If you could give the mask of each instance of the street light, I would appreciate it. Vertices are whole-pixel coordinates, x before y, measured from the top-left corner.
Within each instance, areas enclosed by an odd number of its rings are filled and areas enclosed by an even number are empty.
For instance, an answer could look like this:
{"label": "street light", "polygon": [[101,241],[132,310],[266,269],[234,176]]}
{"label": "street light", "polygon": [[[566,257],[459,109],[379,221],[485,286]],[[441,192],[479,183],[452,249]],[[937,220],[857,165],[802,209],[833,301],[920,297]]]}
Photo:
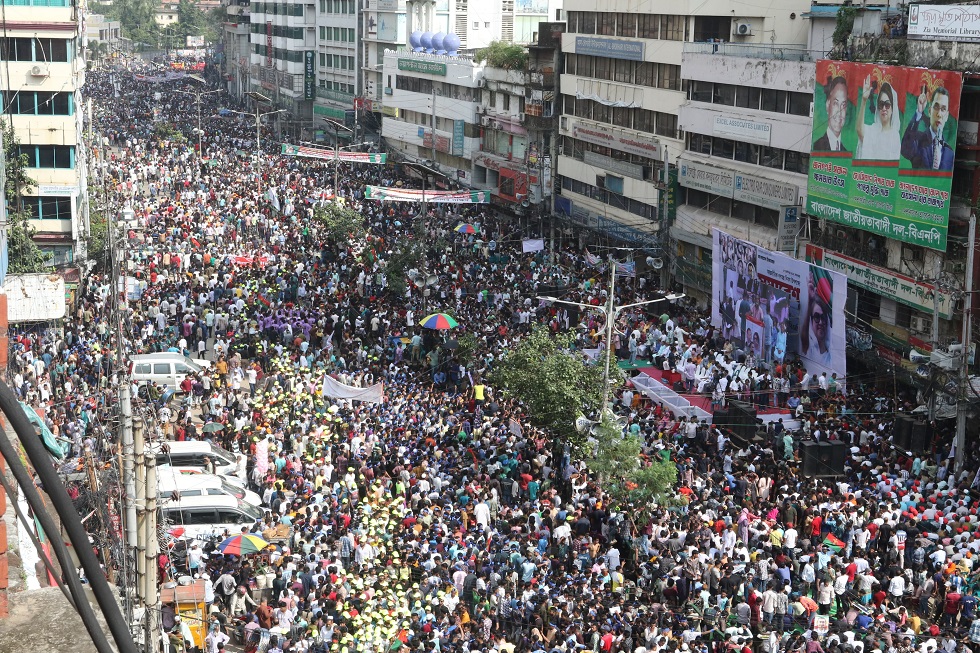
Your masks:
{"label": "street light", "polygon": [[606,318],[605,341],[606,352],[603,385],[602,413],[603,417],[609,409],[609,383],[611,356],[611,345],[615,321],[621,311],[641,306],[667,301],[673,301],[683,298],[685,294],[669,294],[661,298],[633,303],[617,307],[613,306],[616,274],[616,263],[610,260],[611,274],[611,281],[608,296],[608,302],[606,306],[598,306],[565,300],[550,296],[537,296],[539,300],[555,303],[560,303],[577,306],[585,309],[601,311]]}
{"label": "street light", "polygon": [[[196,96],[197,110],[197,124],[198,146],[198,159],[203,157],[201,114],[201,96],[220,92],[220,89],[215,89],[208,91],[187,91],[175,89],[177,93],[185,94],[193,96]],[[196,75],[189,75],[190,78],[202,83],[204,83],[204,79]]]}
{"label": "street light", "polygon": [[[260,103],[271,104],[272,100],[256,92],[249,92],[245,94],[252,98],[255,102],[256,146],[256,169],[257,187],[261,193],[261,176],[260,172],[261,154],[261,118],[269,115],[287,112],[285,109],[278,109],[262,113],[260,113]],[[228,109],[229,112],[251,116],[253,114],[236,110]]]}
{"label": "street light", "polygon": [[[339,153],[340,149],[339,142],[339,130],[343,129],[351,133],[353,138],[354,131],[335,120],[327,118],[321,118],[324,122],[333,126],[335,138],[334,143],[335,154],[334,161],[334,191],[335,197],[339,196],[339,183],[338,179],[339,159]],[[355,147],[354,143],[349,147]]]}

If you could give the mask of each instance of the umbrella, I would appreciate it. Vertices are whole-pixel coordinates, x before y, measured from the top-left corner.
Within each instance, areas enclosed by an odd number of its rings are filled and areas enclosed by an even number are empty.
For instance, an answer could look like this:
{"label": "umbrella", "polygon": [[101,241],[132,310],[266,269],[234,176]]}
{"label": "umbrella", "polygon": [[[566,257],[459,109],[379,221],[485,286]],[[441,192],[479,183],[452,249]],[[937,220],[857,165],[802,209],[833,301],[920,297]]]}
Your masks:
{"label": "umbrella", "polygon": [[203,426],[202,433],[211,433],[223,430],[224,428],[224,424],[217,422],[210,422]]}
{"label": "umbrella", "polygon": [[256,553],[267,547],[269,543],[260,537],[255,535],[247,534],[241,534],[232,536],[226,539],[218,545],[218,550],[227,555],[244,555]]}
{"label": "umbrella", "polygon": [[456,320],[449,315],[444,313],[434,313],[424,318],[420,323],[422,327],[439,330],[450,329],[458,326]]}
{"label": "umbrella", "polygon": [[479,233],[479,229],[473,225],[468,223],[464,223],[459,225],[454,229],[457,233],[468,234],[474,234]]}
{"label": "umbrella", "polygon": [[443,347],[449,350],[454,350],[458,348],[458,341],[455,339],[448,339],[443,345]]}

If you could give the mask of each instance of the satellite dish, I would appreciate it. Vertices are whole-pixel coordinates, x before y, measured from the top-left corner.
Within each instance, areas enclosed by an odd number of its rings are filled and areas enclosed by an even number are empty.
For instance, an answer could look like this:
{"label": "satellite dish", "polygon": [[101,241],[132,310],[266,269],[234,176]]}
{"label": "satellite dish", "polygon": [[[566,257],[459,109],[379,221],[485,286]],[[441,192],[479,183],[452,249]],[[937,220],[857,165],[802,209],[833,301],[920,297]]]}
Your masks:
{"label": "satellite dish", "polygon": [[660,270],[663,266],[663,260],[660,258],[652,258],[651,256],[652,260],[648,259],[648,263],[653,269]]}

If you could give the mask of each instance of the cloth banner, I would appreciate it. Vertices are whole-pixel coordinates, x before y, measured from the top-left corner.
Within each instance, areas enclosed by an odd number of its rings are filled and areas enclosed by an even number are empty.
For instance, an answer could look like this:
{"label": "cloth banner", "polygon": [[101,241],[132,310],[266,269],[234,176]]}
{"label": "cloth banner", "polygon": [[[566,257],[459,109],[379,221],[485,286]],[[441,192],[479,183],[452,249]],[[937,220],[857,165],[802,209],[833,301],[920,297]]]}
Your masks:
{"label": "cloth banner", "polygon": [[616,263],[616,275],[622,276],[635,277],[636,273],[636,266],[635,262],[629,262],[625,263]]}
{"label": "cloth banner", "polygon": [[188,76],[187,73],[179,72],[167,72],[167,73],[156,75],[134,75],[134,78],[138,81],[153,83],[169,82],[184,78]]}
{"label": "cloth banner", "polygon": [[387,159],[387,153],[341,152],[319,148],[287,144],[281,144],[281,155],[292,156],[348,162],[379,164],[385,164]]}
{"label": "cloth banner", "polygon": [[535,252],[544,250],[544,239],[527,239],[522,241],[522,251],[525,253]]}
{"label": "cloth banner", "polygon": [[272,204],[276,211],[280,211],[281,207],[277,192],[275,186],[270,186],[268,190],[267,197],[268,201]]}
{"label": "cloth banner", "polygon": [[264,477],[268,471],[269,467],[268,455],[269,443],[266,438],[260,438],[256,444],[256,461],[255,466],[257,474],[261,477]]}
{"label": "cloth banner", "polygon": [[586,250],[585,253],[585,261],[588,266],[593,267],[602,267],[602,260],[598,257]]}
{"label": "cloth banner", "polygon": [[369,200],[413,202],[445,203],[462,204],[490,203],[491,191],[448,191],[405,189],[390,187],[366,186],[365,199]]}
{"label": "cloth banner", "polygon": [[324,377],[322,393],[326,397],[362,401],[368,403],[383,403],[383,398],[384,384],[381,382],[365,388],[354,387],[343,384],[328,375]]}

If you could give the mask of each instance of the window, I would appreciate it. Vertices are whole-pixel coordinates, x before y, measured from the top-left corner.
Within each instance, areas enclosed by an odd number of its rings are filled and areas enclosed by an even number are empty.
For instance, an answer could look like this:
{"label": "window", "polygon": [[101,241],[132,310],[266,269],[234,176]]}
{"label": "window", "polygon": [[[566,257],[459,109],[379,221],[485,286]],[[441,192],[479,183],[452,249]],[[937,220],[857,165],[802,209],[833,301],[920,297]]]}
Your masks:
{"label": "window", "polygon": [[735,160],[747,163],[758,164],[759,156],[759,146],[755,144],[740,142],[735,142]]}
{"label": "window", "polygon": [[616,13],[601,12],[598,17],[598,27],[597,34],[612,36],[615,35],[616,30],[615,26],[616,20]]}
{"label": "window", "polygon": [[321,68],[326,68],[327,66],[326,60],[326,56],[324,53],[320,53],[319,56],[319,64]]}
{"label": "window", "polygon": [[788,92],[789,99],[787,113],[792,115],[803,116],[809,116],[810,108],[810,104],[812,100],[812,95],[796,92]]}
{"label": "window", "polygon": [[319,39],[321,40],[325,40],[327,39],[326,32],[326,27],[324,26],[320,26],[319,29]]}
{"label": "window", "polygon": [[762,110],[773,112],[785,113],[786,99],[786,92],[767,89],[762,89]]}
{"label": "window", "polygon": [[625,37],[635,37],[637,29],[636,15],[629,13],[620,13],[618,16],[617,27],[618,35]]}
{"label": "window", "polygon": [[151,368],[149,363],[139,363],[134,366],[134,374],[149,374]]}
{"label": "window", "polygon": [[615,60],[614,69],[614,80],[620,82],[633,83],[633,71],[634,63],[627,60]]}
{"label": "window", "polygon": [[648,62],[636,62],[635,67],[635,84],[643,86],[654,86],[656,82],[656,64]]}
{"label": "window", "polygon": [[607,80],[611,80],[613,67],[615,60],[604,57],[596,57],[594,61],[595,67],[594,77],[598,79]]}
{"label": "window", "polygon": [[169,363],[153,363],[153,374],[158,375],[169,375],[171,371]]}
{"label": "window", "polygon": [[689,96],[692,101],[707,102],[709,103],[713,101],[713,94],[712,83],[701,81],[691,81],[689,84]]}
{"label": "window", "polygon": [[662,136],[666,136],[671,138],[675,138],[677,133],[677,116],[672,114],[662,113],[657,112],[656,121],[656,133]]}
{"label": "window", "polygon": [[736,86],[728,84],[714,84],[713,99],[713,103],[731,106],[735,105]]}
{"label": "window", "polygon": [[785,154],[785,170],[802,174],[808,174],[809,162],[809,154],[792,151],[787,150]]}
{"label": "window", "polygon": [[682,41],[684,40],[686,16],[671,16],[662,16],[661,38],[665,40]]}
{"label": "window", "polygon": [[660,16],[653,14],[640,14],[637,16],[638,22],[637,37],[642,38],[655,39],[659,39],[660,28]]}
{"label": "window", "polygon": [[765,146],[761,148],[760,157],[760,165],[767,167],[778,169],[782,169],[783,161],[783,150]]}
{"label": "window", "polygon": [[714,137],[712,143],[712,155],[718,157],[729,159],[734,159],[734,146],[735,144],[733,140],[716,137]]}
{"label": "window", "polygon": [[707,155],[711,155],[711,137],[694,133],[690,133],[688,150],[693,152]]}
{"label": "window", "polygon": [[736,93],[736,101],[735,106],[745,108],[758,109],[760,103],[761,89],[753,87],[738,86]]}
{"label": "window", "polygon": [[74,165],[74,146],[50,145],[20,145],[19,152],[27,156],[28,167],[39,168],[51,168],[72,169]]}

